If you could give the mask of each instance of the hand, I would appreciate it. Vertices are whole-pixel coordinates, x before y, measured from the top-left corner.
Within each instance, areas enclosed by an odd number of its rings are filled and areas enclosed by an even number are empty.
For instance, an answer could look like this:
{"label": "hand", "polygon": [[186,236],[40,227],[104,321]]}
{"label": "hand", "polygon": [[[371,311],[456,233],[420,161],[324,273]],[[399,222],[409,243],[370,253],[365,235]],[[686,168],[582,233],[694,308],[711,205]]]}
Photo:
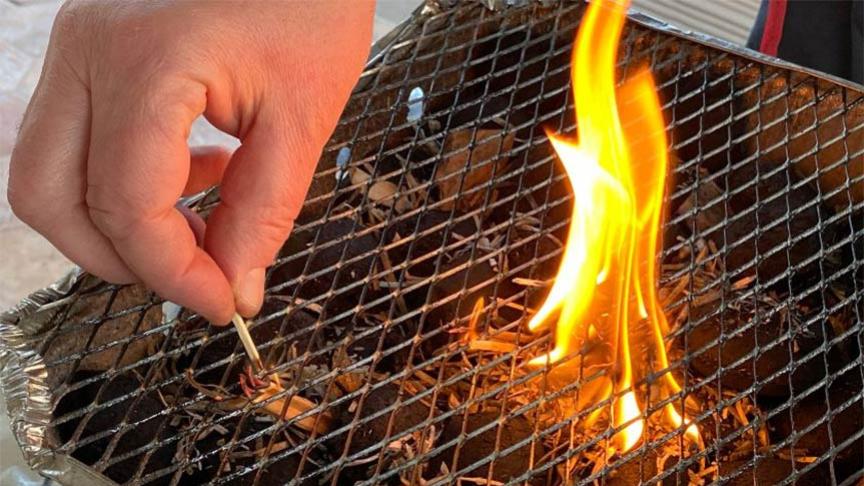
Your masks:
{"label": "hand", "polygon": [[[257,313],[263,299],[264,273],[293,227],[322,149],[333,129],[363,66],[371,43],[373,0],[262,1],[258,2],[223,1],[106,2],[101,1],[68,2],[56,17],[40,82],[27,110],[11,160],[8,201],[18,217],[44,235],[68,257],[96,276],[115,283],[143,282],[163,297],[195,310],[216,324],[228,323],[235,310],[248,317]],[[187,140],[191,123],[202,113],[216,127],[239,138],[243,145],[232,155],[219,148],[188,149]],[[175,207],[178,197],[221,182],[221,203],[206,221]]]}

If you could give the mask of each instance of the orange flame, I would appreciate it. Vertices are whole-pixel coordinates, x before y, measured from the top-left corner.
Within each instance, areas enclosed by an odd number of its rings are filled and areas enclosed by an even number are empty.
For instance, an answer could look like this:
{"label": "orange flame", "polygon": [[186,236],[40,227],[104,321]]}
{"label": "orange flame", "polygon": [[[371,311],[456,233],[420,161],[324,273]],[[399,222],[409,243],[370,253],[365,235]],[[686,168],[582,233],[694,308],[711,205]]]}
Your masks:
{"label": "orange flame", "polygon": [[[571,71],[579,136],[578,140],[546,132],[565,169],[574,197],[569,233],[558,275],[546,300],[528,324],[535,332],[555,322],[555,347],[548,355],[537,357],[530,363],[537,365],[564,360],[572,356],[590,332],[613,344],[616,367],[614,391],[613,425],[622,428],[615,438],[619,450],[626,451],[639,441],[644,428],[643,413],[633,390],[634,374],[630,345],[630,325],[646,319],[650,324],[653,348],[661,370],[669,367],[663,338],[669,327],[657,297],[657,253],[668,159],[663,117],[655,85],[648,68],[641,69],[615,91],[615,58],[628,4],[627,0],[595,0],[590,4],[576,38]],[[670,402],[665,409],[666,419],[676,428],[687,422]],[[681,389],[671,372],[665,372],[662,385],[666,394],[679,394]],[[685,431],[690,438],[698,441],[699,431],[692,425]]]}

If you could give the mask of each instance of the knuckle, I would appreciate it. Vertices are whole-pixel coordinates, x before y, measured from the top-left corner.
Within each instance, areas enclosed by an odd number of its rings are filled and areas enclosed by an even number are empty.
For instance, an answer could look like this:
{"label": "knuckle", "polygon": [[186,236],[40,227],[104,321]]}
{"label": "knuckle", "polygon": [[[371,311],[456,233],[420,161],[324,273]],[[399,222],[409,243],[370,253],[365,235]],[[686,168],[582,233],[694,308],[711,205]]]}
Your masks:
{"label": "knuckle", "polygon": [[100,19],[104,18],[106,13],[111,9],[99,8],[98,2],[93,0],[67,0],[61,6],[54,20],[53,29],[55,35],[64,40],[71,40],[76,39],[80,36],[92,32],[95,27],[103,23]]}
{"label": "knuckle", "polygon": [[164,139],[173,139],[178,135],[177,131],[182,130],[183,139],[188,139],[193,121],[205,110],[207,103],[207,95],[206,88],[203,84],[180,75],[166,72],[154,79],[142,89],[140,105],[140,115],[150,121],[148,129],[153,130],[154,134]]}
{"label": "knuckle", "polygon": [[23,191],[19,190],[18,186],[10,183],[7,193],[7,201],[9,206],[12,211],[18,218],[26,223],[30,224],[35,214],[35,206],[32,202],[32,198],[25,196]]}
{"label": "knuckle", "polygon": [[[228,206],[233,218],[237,221],[244,221],[252,227],[263,232],[267,235],[280,235],[289,233],[293,227],[294,221],[299,211],[299,207],[303,200],[302,197],[298,199],[296,194],[285,194],[271,200],[256,201],[251,204],[241,200],[240,204],[234,204],[235,199],[223,196],[223,205]],[[237,196],[243,197],[242,193]]]}
{"label": "knuckle", "polygon": [[283,217],[279,218],[258,218],[254,223],[263,238],[272,244],[268,246],[281,245],[290,233],[294,224],[294,218],[288,217]]}
{"label": "knuckle", "polygon": [[248,211],[239,217],[245,219],[250,228],[250,232],[260,241],[264,242],[266,246],[281,245],[292,230],[294,223],[294,215],[284,206],[260,206],[251,214],[245,214],[250,212]]}
{"label": "knuckle", "polygon": [[121,0],[110,2],[103,0],[68,0],[61,8],[56,17],[53,29],[56,37],[64,45],[77,44],[82,54],[95,62],[104,62],[112,68],[103,72],[113,75],[127,71],[135,73],[159,71],[178,57],[178,53],[192,48],[188,42],[195,33],[196,22],[191,23],[192,27],[178,28],[178,17],[183,17],[185,7],[182,2],[173,4],[162,2],[132,2]]}
{"label": "knuckle", "polygon": [[226,235],[221,231],[229,227],[234,228],[226,234],[233,235],[225,248],[229,250],[232,258],[245,262],[251,267],[269,264],[290,233],[294,225],[294,218],[282,208],[269,209],[258,207],[253,210],[246,208],[234,208],[223,201],[216,210],[218,214],[213,234]]}
{"label": "knuckle", "polygon": [[144,219],[149,217],[147,205],[141,204],[133,197],[129,197],[128,193],[108,189],[103,186],[89,184],[86,194],[86,200],[91,220],[104,235],[113,240],[122,240],[128,238]]}
{"label": "knuckle", "polygon": [[251,246],[256,249],[254,257],[258,262],[266,265],[270,264],[281,246],[285,243],[293,227],[294,219],[265,219],[256,220],[251,233],[256,236]]}
{"label": "knuckle", "polygon": [[89,204],[88,209],[90,218],[95,226],[107,237],[112,240],[122,240],[128,238],[132,231],[132,225],[130,221],[111,209],[101,208]]}
{"label": "knuckle", "polygon": [[14,168],[11,172],[6,196],[8,204],[13,213],[22,221],[37,229],[41,226],[45,219],[45,214],[50,210],[50,204],[46,204],[50,200],[50,196],[37,184],[32,184],[25,180],[20,176],[16,176]]}
{"label": "knuckle", "polygon": [[66,0],[61,6],[55,18],[53,27],[56,34],[61,35],[67,35],[73,32],[77,27],[81,13],[86,3],[79,0]]}

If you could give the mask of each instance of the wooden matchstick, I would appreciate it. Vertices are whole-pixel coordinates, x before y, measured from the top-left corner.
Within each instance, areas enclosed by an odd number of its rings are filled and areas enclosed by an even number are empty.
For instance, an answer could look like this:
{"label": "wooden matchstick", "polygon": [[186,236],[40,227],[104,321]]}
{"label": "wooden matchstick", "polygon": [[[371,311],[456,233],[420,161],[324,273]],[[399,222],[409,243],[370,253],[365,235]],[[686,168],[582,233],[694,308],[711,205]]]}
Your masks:
{"label": "wooden matchstick", "polygon": [[241,342],[256,374],[263,371],[264,367],[260,355],[248,329],[246,323],[240,315],[235,313],[232,319],[232,321],[238,333]]}

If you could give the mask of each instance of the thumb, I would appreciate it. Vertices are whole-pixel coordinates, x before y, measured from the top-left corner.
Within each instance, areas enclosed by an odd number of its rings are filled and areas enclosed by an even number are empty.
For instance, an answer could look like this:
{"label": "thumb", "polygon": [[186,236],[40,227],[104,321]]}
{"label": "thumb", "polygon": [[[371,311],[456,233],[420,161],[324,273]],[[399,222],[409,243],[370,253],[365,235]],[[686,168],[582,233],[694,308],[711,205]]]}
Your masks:
{"label": "thumb", "polygon": [[233,155],[225,172],[220,190],[221,201],[208,218],[204,247],[221,268],[231,284],[238,313],[248,317],[257,314],[263,300],[265,271],[292,230],[294,221],[300,210],[313,175],[318,156],[329,134],[311,134],[298,124],[259,117],[256,124]]}

